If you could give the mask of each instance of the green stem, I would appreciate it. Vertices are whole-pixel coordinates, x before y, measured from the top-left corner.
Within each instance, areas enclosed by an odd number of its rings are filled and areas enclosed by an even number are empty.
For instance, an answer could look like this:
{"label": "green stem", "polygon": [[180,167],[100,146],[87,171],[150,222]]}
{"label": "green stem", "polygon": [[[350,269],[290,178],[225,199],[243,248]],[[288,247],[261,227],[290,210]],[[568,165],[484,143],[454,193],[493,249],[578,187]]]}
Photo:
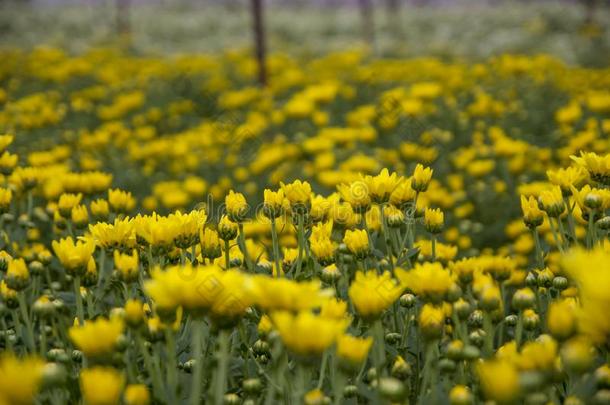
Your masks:
{"label": "green stem", "polygon": [[304,242],[304,234],[303,225],[304,219],[302,214],[297,213],[298,241],[298,254],[294,279],[297,280],[301,272],[302,266]]}
{"label": "green stem", "polygon": [[243,254],[246,267],[248,271],[252,271],[253,267],[250,256],[249,256],[248,252],[245,238],[245,234],[243,226],[243,223],[240,222],[238,225],[239,229],[238,240],[240,247],[241,250]]}
{"label": "green stem", "polygon": [[26,340],[28,349],[32,354],[35,350],[35,346],[33,327],[31,320],[29,316],[28,309],[25,299],[25,296],[23,292],[19,292],[18,295],[19,306],[21,314],[22,319],[26,327]]}
{"label": "green stem", "polygon": [[195,362],[191,384],[190,405],[199,405],[201,401],[203,360],[202,351],[202,343],[203,321],[200,319],[195,319],[192,324],[192,357]]}
{"label": "green stem", "polygon": [[46,325],[45,321],[42,317],[40,320],[40,349],[41,357],[45,359],[47,351],[47,346]]}
{"label": "green stem", "polygon": [[230,265],[230,242],[229,240],[225,240],[224,242],[225,246],[224,245],[225,264],[225,269],[229,269]]}
{"label": "green stem", "polygon": [[540,239],[539,234],[537,228],[533,228],[532,231],[535,243],[536,255],[536,259],[537,265],[539,269],[544,269],[544,254],[541,247]]}
{"label": "green stem", "polygon": [[175,403],[176,401],[177,378],[176,369],[177,369],[176,362],[176,353],[175,346],[174,333],[170,327],[165,328],[166,352],[168,364],[167,367],[166,381],[167,385],[166,388],[168,396],[168,403]]}
{"label": "green stem", "polygon": [[136,336],[136,340],[142,354],[144,362],[147,372],[151,378],[153,389],[153,395],[160,396],[162,391],[162,385],[154,367],[154,365],[150,354],[145,344],[145,341],[142,336],[138,333]]}
{"label": "green stem", "polygon": [[273,254],[276,268],[277,276],[278,278],[281,275],[280,258],[278,238],[276,226],[276,222],[275,218],[271,218],[271,230],[273,250]]}
{"label": "green stem", "polygon": [[78,276],[74,276],[73,283],[73,288],[75,296],[76,307],[77,313],[77,317],[80,325],[82,326],[84,323],[84,312],[82,298],[80,291],[80,287],[81,285],[80,280],[80,276],[76,275]]}
{"label": "green stem", "polygon": [[384,235],[384,239],[386,246],[386,251],[391,270],[393,275],[394,269],[394,264],[392,248],[390,237],[386,220],[384,213],[384,204],[379,204],[381,220],[382,230]]}
{"label": "green stem", "polygon": [[377,370],[377,380],[384,374],[385,352],[385,342],[383,326],[381,318],[380,318],[375,321],[373,327],[375,351],[375,366]]}
{"label": "green stem", "polygon": [[214,401],[215,405],[222,405],[223,403],[226,386],[227,373],[228,369],[230,353],[230,347],[231,345],[230,340],[231,336],[229,331],[223,329],[219,331],[218,340],[217,365],[215,374]]}
{"label": "green stem", "polygon": [[329,354],[326,351],[323,355],[323,356],[320,368],[319,376],[317,385],[317,389],[321,389],[323,385]]}
{"label": "green stem", "polygon": [[523,332],[523,316],[522,311],[519,311],[518,316],[518,318],[515,333],[515,338],[517,349],[519,349],[521,345],[522,338]]}

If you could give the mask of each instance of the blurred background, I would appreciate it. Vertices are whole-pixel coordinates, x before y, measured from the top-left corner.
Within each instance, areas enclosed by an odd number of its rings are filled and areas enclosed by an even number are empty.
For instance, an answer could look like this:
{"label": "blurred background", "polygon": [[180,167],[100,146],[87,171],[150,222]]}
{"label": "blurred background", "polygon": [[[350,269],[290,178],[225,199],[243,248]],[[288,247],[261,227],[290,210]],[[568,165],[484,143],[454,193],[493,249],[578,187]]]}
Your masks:
{"label": "blurred background", "polygon": [[588,66],[607,66],[610,59],[610,0],[537,1],[471,0],[10,0],[0,0],[0,48],[30,49],[42,45],[56,46],[78,54],[90,47],[109,46],[121,43],[135,52],[149,54],[208,53],[266,45],[262,52],[285,52],[302,56],[323,54],[332,51],[366,47],[379,56],[394,57],[429,55],[448,59],[463,58],[476,60],[503,53],[534,54],[545,53],[557,56],[567,63]]}

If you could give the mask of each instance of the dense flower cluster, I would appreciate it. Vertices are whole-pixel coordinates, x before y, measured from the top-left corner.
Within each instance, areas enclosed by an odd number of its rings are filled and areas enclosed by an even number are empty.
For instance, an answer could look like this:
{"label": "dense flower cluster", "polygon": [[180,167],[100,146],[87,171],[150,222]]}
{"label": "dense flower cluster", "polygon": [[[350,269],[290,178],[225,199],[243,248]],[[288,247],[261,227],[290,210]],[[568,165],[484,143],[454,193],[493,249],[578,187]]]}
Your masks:
{"label": "dense flower cluster", "polygon": [[0,104],[0,197],[0,404],[61,403],[113,404],[182,403],[340,403],[351,398],[374,403],[607,403],[610,393],[610,319],[605,311],[610,304],[610,79],[608,70],[570,68],[549,57],[502,56],[474,66],[433,60],[379,60],[355,52],[335,54],[303,64],[280,54],[270,57],[271,86],[264,90],[249,86],[251,61],[240,53],[155,59],[98,50],[73,58],[50,48],[16,54],[0,71],[5,98]]}

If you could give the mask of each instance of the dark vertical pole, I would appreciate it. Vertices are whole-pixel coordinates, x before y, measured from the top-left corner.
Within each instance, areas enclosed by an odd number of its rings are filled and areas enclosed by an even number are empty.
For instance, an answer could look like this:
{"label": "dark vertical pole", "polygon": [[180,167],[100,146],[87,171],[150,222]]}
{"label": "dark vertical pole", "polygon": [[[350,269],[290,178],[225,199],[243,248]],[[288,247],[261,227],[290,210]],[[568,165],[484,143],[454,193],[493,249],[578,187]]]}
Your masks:
{"label": "dark vertical pole", "polygon": [[362,23],[362,31],[365,42],[374,50],[375,46],[374,30],[373,7],[371,0],[359,0],[359,5]]}
{"label": "dark vertical pole", "polygon": [[267,82],[266,59],[266,48],[263,15],[263,0],[251,0],[252,5],[253,25],[254,30],[255,52],[258,68],[258,81],[261,86],[266,86]]}
{"label": "dark vertical pole", "polygon": [[597,0],[584,0],[585,12],[585,23],[586,25],[590,25],[595,23],[595,13],[597,4]]}
{"label": "dark vertical pole", "polygon": [[399,42],[396,37],[400,35],[400,0],[386,0],[387,24],[390,34],[394,37],[393,40]]}
{"label": "dark vertical pole", "polygon": [[129,16],[130,0],[116,0],[116,24],[117,32],[120,37],[126,36],[130,33]]}

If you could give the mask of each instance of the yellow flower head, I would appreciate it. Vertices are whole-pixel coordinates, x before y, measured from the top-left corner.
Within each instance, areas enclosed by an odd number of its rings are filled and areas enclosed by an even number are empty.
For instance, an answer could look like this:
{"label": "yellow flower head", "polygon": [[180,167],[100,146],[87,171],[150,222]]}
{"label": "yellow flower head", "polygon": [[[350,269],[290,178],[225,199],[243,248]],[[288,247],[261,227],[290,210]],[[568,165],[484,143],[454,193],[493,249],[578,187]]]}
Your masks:
{"label": "yellow flower head", "polygon": [[248,212],[249,207],[245,198],[243,194],[239,193],[235,193],[232,189],[225,198],[225,204],[228,218],[232,221],[236,223],[242,222],[245,218]]}
{"label": "yellow flower head", "polygon": [[207,215],[205,210],[201,209],[197,209],[185,214],[178,212],[169,215],[167,219],[172,230],[170,233],[174,235],[174,242],[176,246],[182,249],[187,249],[197,242],[200,236],[200,233],[204,226],[207,220]]}
{"label": "yellow flower head", "polygon": [[106,220],[108,217],[110,209],[109,206],[108,201],[104,199],[98,199],[91,202],[90,207],[91,214],[98,220]]}
{"label": "yellow flower head", "polygon": [[264,200],[263,211],[264,215],[270,218],[276,218],[281,215],[284,209],[285,203],[284,205],[285,199],[283,190],[273,191],[265,188],[264,193]]}
{"label": "yellow flower head", "polygon": [[444,223],[444,214],[440,209],[436,209],[426,208],[424,212],[424,224],[427,230],[431,233],[435,234],[440,233],[443,227]]}
{"label": "yellow flower head", "polygon": [[85,228],[89,220],[89,217],[87,207],[79,204],[73,207],[71,211],[70,217],[72,222],[74,223],[76,227],[80,229]]}
{"label": "yellow flower head", "polygon": [[11,405],[29,405],[35,403],[34,399],[40,387],[43,375],[44,362],[38,358],[32,357],[27,357],[23,359],[19,359],[9,352],[5,352],[0,357],[0,403]]}
{"label": "yellow flower head", "polygon": [[511,363],[505,360],[487,360],[477,364],[477,372],[483,392],[486,398],[499,402],[510,402],[516,399],[519,395],[520,388],[519,385],[519,375],[515,366]]}
{"label": "yellow flower head", "polygon": [[264,276],[255,276],[254,280],[258,287],[254,289],[256,305],[267,311],[300,311],[319,307],[326,301],[328,294],[322,289],[319,281],[297,282],[289,279]]}
{"label": "yellow flower head", "polygon": [[414,190],[418,192],[422,192],[426,191],[430,182],[432,177],[433,171],[432,169],[428,167],[424,168],[424,166],[420,164],[417,164],[413,174],[411,182],[411,186]]}
{"label": "yellow flower head", "polygon": [[591,179],[604,185],[610,185],[610,154],[600,156],[593,152],[581,152],[580,157],[572,156],[571,157],[575,162],[586,169],[589,173]]}
{"label": "yellow flower head", "polygon": [[228,216],[224,215],[220,220],[217,228],[219,237],[224,241],[228,241],[233,240],[237,236],[238,230],[238,225],[230,220]]}
{"label": "yellow flower head", "polygon": [[323,303],[320,310],[320,316],[327,318],[340,319],[347,319],[350,317],[347,310],[347,302],[337,299],[333,297],[326,300]]}
{"label": "yellow flower head", "polygon": [[121,253],[117,250],[114,251],[114,265],[117,272],[122,281],[128,282],[132,282],[138,280],[139,270],[139,257],[138,252],[133,248],[130,254],[125,254]]}
{"label": "yellow flower head", "polygon": [[366,176],[365,179],[369,193],[374,202],[380,204],[388,202],[392,193],[403,179],[393,172],[390,176],[388,169],[384,168],[377,176]]}
{"label": "yellow flower head", "polygon": [[588,172],[581,166],[573,166],[566,168],[560,168],[556,170],[548,170],[546,173],[550,183],[554,185],[560,186],[564,194],[569,194],[571,186],[572,187],[580,188],[588,179]]}
{"label": "yellow flower head", "polygon": [[442,301],[445,295],[453,283],[452,275],[438,262],[429,262],[421,264],[417,263],[413,270],[404,270],[399,268],[395,269],[396,276],[404,286],[425,300],[434,302],[438,302]]}
{"label": "yellow flower head", "polygon": [[610,273],[608,269],[610,265],[610,253],[599,246],[590,252],[583,249],[574,249],[561,259],[561,265],[568,276],[575,280],[580,292],[580,304],[576,312],[580,332],[586,335],[595,343],[605,343],[610,339],[610,319],[606,310],[610,307],[610,292],[607,287],[610,283]]}
{"label": "yellow flower head", "polygon": [[329,237],[320,237],[314,238],[312,232],[312,237],[310,237],[310,249],[312,254],[315,258],[322,266],[326,266],[331,264],[334,262],[335,244]]}
{"label": "yellow flower head", "polygon": [[150,402],[150,395],[147,386],[143,384],[131,384],[126,387],[123,398],[126,405],[148,405]]}
{"label": "yellow flower head", "polygon": [[87,265],[95,249],[95,245],[92,240],[77,241],[76,244],[70,236],[59,241],[53,241],[52,243],[53,251],[67,272],[75,274],[84,274],[87,268]]}
{"label": "yellow flower head", "polygon": [[357,213],[365,213],[370,207],[371,203],[371,199],[369,186],[365,180],[361,179],[352,182],[348,184],[341,184],[336,187],[341,196],[342,200],[351,205],[352,209]]}
{"label": "yellow flower head", "polygon": [[365,258],[370,252],[370,248],[369,243],[368,236],[366,231],[361,229],[354,230],[346,230],[345,235],[343,241],[348,249],[352,254],[358,258]]}
{"label": "yellow flower head", "polygon": [[134,220],[127,218],[123,219],[115,219],[114,223],[110,224],[101,222],[94,225],[89,225],[89,230],[92,239],[96,245],[102,248],[110,250],[118,248],[126,248],[135,247],[136,243],[136,233]]}
{"label": "yellow flower head", "polygon": [[131,299],[126,301],[124,308],[124,317],[127,324],[134,327],[142,324],[144,320],[145,315],[143,303],[136,299]]}
{"label": "yellow flower head", "polygon": [[6,277],[6,282],[9,288],[16,290],[21,290],[27,286],[30,278],[29,271],[28,267],[23,258],[13,259],[14,260],[9,261],[8,266]]}
{"label": "yellow flower head", "polygon": [[221,256],[222,252],[220,241],[219,237],[217,232],[209,228],[206,228],[200,232],[200,237],[201,253],[203,257],[213,260]]}
{"label": "yellow flower head", "polygon": [[463,385],[455,385],[450,391],[449,395],[450,405],[469,405],[474,403],[474,398],[470,390],[467,386]]}
{"label": "yellow flower head", "polygon": [[329,215],[335,225],[347,229],[352,229],[359,223],[361,219],[360,215],[355,212],[350,204],[346,203],[336,203],[330,208]]}
{"label": "yellow flower head", "polygon": [[411,185],[413,180],[409,179],[400,183],[399,183],[390,196],[390,202],[395,206],[401,209],[404,209],[415,200],[416,192]]}
{"label": "yellow flower head", "polygon": [[367,357],[371,346],[373,342],[373,337],[360,338],[345,334],[338,336],[337,343],[337,354],[339,358],[353,365],[360,365]]}
{"label": "yellow flower head", "polygon": [[94,367],[82,370],[80,377],[80,384],[83,397],[87,405],[115,405],[119,404],[125,380],[124,374],[110,367]]}
{"label": "yellow flower head", "polygon": [[9,189],[0,187],[0,213],[6,212],[8,209],[11,203],[12,199],[12,191]]}
{"label": "yellow flower head", "polygon": [[539,226],[543,223],[543,211],[539,209],[538,203],[534,197],[532,196],[527,197],[521,194],[521,207],[523,215],[523,220],[526,226],[533,229]]}
{"label": "yellow flower head", "polygon": [[135,199],[130,192],[125,191],[118,189],[110,189],[108,192],[108,201],[111,208],[114,212],[118,213],[125,214],[131,211],[135,207],[136,203]]}
{"label": "yellow flower head", "polygon": [[559,186],[555,186],[550,189],[543,190],[538,197],[538,201],[541,209],[545,211],[550,217],[557,217],[562,214],[565,209],[565,205],[561,189]]}
{"label": "yellow flower head", "polygon": [[343,320],[339,320],[317,316],[308,311],[302,311],[295,315],[288,312],[275,312],[271,314],[271,318],[283,342],[287,348],[297,354],[304,356],[319,356],[334,343],[338,336],[347,328],[349,321]]}
{"label": "yellow flower head", "polygon": [[0,135],[0,153],[3,153],[9,145],[11,145],[14,139],[14,136],[10,134],[3,134],[5,135]]}
{"label": "yellow flower head", "polygon": [[419,324],[420,330],[424,337],[428,339],[438,339],[442,334],[445,322],[445,313],[442,306],[438,306],[431,304],[425,304],[421,309],[419,316]]}
{"label": "yellow flower head", "polygon": [[57,206],[60,214],[65,218],[70,218],[72,209],[77,206],[80,202],[82,198],[82,194],[77,194],[65,193],[60,196]]}
{"label": "yellow flower head", "polygon": [[11,173],[17,164],[18,160],[18,155],[9,153],[8,151],[4,151],[0,156],[0,173],[7,175],[11,174]]}
{"label": "yellow flower head", "polygon": [[397,300],[404,288],[395,281],[387,271],[380,275],[374,271],[362,272],[360,271],[356,273],[354,281],[349,286],[348,294],[357,312],[362,316],[368,318],[374,318],[378,316]]}
{"label": "yellow flower head", "polygon": [[542,334],[535,341],[531,341],[524,344],[518,359],[518,367],[522,370],[550,371],[554,367],[558,350],[558,344],[551,336]]}
{"label": "yellow flower head", "polygon": [[308,208],[310,203],[311,197],[311,186],[307,181],[303,182],[299,180],[294,181],[294,182],[287,184],[280,182],[281,188],[286,198],[289,202],[293,210],[301,211],[304,208]]}
{"label": "yellow flower head", "polygon": [[86,322],[83,326],[74,326],[69,329],[69,334],[70,338],[78,349],[82,351],[87,357],[100,357],[112,354],[114,351],[119,337],[123,331],[123,323],[121,319],[117,318],[106,319],[104,318],[99,318],[95,320]]}
{"label": "yellow flower head", "polygon": [[550,333],[555,337],[559,339],[566,339],[575,333],[577,328],[576,309],[577,309],[575,301],[572,299],[567,298],[552,302],[549,306],[547,316],[547,326]]}

